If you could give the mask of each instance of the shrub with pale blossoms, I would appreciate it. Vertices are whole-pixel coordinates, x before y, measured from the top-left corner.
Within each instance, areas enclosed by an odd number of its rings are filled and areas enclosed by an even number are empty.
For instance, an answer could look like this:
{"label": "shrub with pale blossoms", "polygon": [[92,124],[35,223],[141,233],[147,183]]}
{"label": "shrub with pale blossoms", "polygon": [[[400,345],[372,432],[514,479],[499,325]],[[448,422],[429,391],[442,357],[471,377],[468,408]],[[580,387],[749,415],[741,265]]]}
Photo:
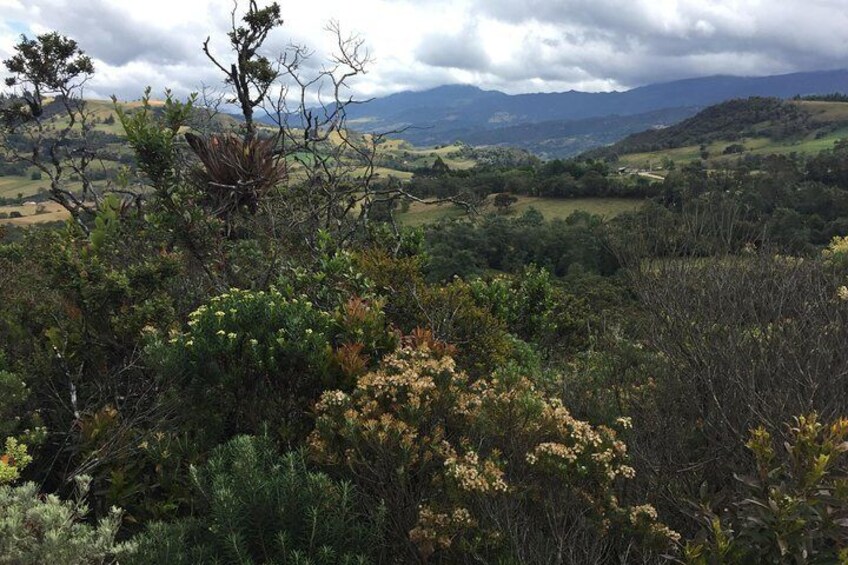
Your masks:
{"label": "shrub with pale blossoms", "polygon": [[628,508],[618,503],[616,484],[633,476],[634,471],[626,462],[626,447],[614,430],[575,419],[561,403],[537,390],[532,380],[509,371],[473,381],[436,342],[419,333],[417,341],[385,359],[379,370],[363,375],[352,392],[326,391],[316,406],[317,420],[309,444],[314,459],[348,469],[362,488],[384,502],[396,530],[392,538],[406,542],[395,550],[417,558],[437,557],[452,562],[475,559],[519,558],[525,561],[556,559],[574,533],[623,539],[637,535],[665,547],[677,538],[644,507]]}
{"label": "shrub with pale blossoms", "polygon": [[151,354],[186,410],[182,415],[209,447],[238,433],[261,433],[268,424],[270,432],[286,442],[303,436],[308,429],[309,407],[324,389],[338,386],[331,342],[334,331],[334,323],[331,314],[318,310],[306,299],[286,299],[276,291],[258,292],[234,289],[213,299],[190,315],[186,331],[153,348]]}

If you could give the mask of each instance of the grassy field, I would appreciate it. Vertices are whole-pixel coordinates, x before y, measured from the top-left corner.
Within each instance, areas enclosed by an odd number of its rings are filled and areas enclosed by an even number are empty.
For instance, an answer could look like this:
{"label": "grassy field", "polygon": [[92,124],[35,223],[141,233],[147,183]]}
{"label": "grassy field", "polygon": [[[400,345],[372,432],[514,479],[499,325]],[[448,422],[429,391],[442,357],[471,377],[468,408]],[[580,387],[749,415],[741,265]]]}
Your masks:
{"label": "grassy field", "polygon": [[476,165],[476,161],[463,157],[462,152],[463,146],[458,144],[448,145],[431,148],[411,146],[407,141],[391,139],[385,141],[381,146],[383,154],[387,157],[403,162],[406,167],[414,168],[431,166],[437,157],[441,158],[449,168],[456,170],[470,169]]}
{"label": "grassy field", "polygon": [[814,122],[823,123],[843,122],[848,120],[848,103],[842,102],[814,101],[798,101],[794,103],[799,105],[810,113]]}
{"label": "grassy field", "polygon": [[0,177],[0,197],[5,198],[18,198],[20,194],[25,198],[37,194],[40,188],[48,188],[50,183],[43,180],[32,181],[28,176],[8,176],[4,177]]}
{"label": "grassy field", "polygon": [[[613,198],[594,198],[560,199],[520,196],[518,202],[511,207],[509,214],[513,216],[518,216],[530,208],[535,208],[547,219],[563,219],[577,211],[582,211],[602,216],[606,218],[611,218],[624,212],[635,210],[641,204],[640,200]],[[415,227],[431,223],[443,218],[453,218],[460,217],[464,214],[464,210],[450,203],[435,205],[420,203],[413,203],[410,207],[409,211],[398,215],[399,220],[403,225]],[[493,207],[487,203],[483,208],[483,212],[493,211]]]}
{"label": "grassy field", "polygon": [[68,212],[58,204],[54,202],[46,202],[39,205],[32,204],[17,206],[0,206],[0,214],[6,215],[12,212],[18,212],[22,214],[22,218],[8,218],[4,219],[0,218],[0,225],[6,225],[23,226],[41,223],[45,223],[65,220],[69,217]]}
{"label": "grassy field", "polygon": [[[811,155],[832,147],[839,140],[848,137],[848,102],[795,101],[791,103],[800,106],[810,114],[812,123],[825,134],[818,138],[816,131],[801,139],[775,140],[765,137],[748,137],[736,140],[719,140],[707,145],[706,150],[710,153],[707,162],[708,167],[716,168],[733,161],[744,155],[796,154]],[[656,169],[662,166],[663,162],[670,159],[679,164],[701,159],[701,149],[698,144],[683,147],[651,152],[634,153],[620,156],[619,160],[622,165],[644,169]],[[741,144],[746,148],[742,154],[723,155],[724,150],[731,144]],[[840,128],[827,133],[827,124]]]}
{"label": "grassy field", "polygon": [[[723,140],[717,141],[707,146],[707,150],[710,156],[707,161],[709,166],[718,166],[748,154],[763,156],[774,154],[786,154],[795,153],[809,155],[815,154],[823,150],[832,148],[837,141],[848,137],[848,128],[844,128],[817,139],[813,136],[798,140],[775,141],[765,137],[743,138],[735,141]],[[618,159],[622,165],[647,169],[660,167],[665,160],[670,159],[679,164],[700,159],[700,146],[687,146],[667,150],[623,155]],[[744,153],[727,155],[722,154],[726,147],[732,144],[742,144],[746,149]]]}

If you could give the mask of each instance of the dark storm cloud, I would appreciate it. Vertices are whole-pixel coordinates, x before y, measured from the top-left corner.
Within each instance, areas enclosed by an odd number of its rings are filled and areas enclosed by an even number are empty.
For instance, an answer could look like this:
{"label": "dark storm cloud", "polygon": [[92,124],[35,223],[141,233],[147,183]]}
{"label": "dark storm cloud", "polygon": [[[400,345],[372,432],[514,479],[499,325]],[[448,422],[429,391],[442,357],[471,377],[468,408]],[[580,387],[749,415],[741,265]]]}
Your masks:
{"label": "dark storm cloud", "polygon": [[711,74],[767,74],[777,72],[845,67],[848,63],[848,37],[843,31],[848,22],[845,0],[784,0],[739,2],[716,0],[710,2],[690,0],[663,1],[645,0],[475,0],[475,13],[507,24],[541,26],[559,39],[559,47],[540,59],[534,52],[517,52],[515,66],[522,68],[526,77],[556,74],[556,69],[577,69],[592,76],[614,80],[623,85],[637,85],[655,81]]}
{"label": "dark storm cloud", "polygon": [[[366,76],[357,78],[356,88],[366,96],[380,96],[402,89],[418,90],[447,83],[465,82],[512,92],[582,89],[622,89],[649,83],[715,74],[758,75],[848,67],[848,0],[355,0],[322,0],[311,4],[282,2],[286,26],[269,38],[266,54],[274,55],[292,43],[310,45],[316,52],[301,68],[307,75],[321,71],[337,44],[320,29],[332,18],[359,30],[376,57]],[[222,76],[206,59],[201,50],[202,40],[211,35],[214,52],[228,63],[229,51],[225,34],[231,23],[232,0],[0,0],[0,6],[10,6],[0,21],[0,55],[7,56],[22,25],[33,31],[54,28],[78,40],[81,46],[97,60],[97,73],[90,86],[97,94],[135,97],[149,83],[159,92],[167,85],[181,96],[204,85],[220,85]]]}

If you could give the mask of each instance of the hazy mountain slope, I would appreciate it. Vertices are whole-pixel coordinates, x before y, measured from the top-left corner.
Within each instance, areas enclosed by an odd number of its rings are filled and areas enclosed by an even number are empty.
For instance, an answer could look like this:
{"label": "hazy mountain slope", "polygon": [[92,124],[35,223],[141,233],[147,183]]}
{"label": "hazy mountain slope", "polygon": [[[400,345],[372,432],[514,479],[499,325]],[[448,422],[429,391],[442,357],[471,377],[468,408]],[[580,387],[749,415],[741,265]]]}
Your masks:
{"label": "hazy mountain slope", "polygon": [[[547,131],[560,128],[567,132],[587,125],[561,124],[552,127],[553,122],[575,121],[608,116],[635,116],[661,110],[703,107],[730,99],[757,96],[791,97],[797,94],[825,93],[839,91],[848,92],[848,70],[838,70],[758,77],[713,76],[645,86],[624,92],[596,93],[575,92],[510,95],[495,91],[485,91],[472,86],[445,86],[422,92],[401,92],[352,108],[350,113],[351,125],[360,130],[385,131],[413,126],[402,134],[405,139],[420,145],[446,143],[458,140],[481,139],[487,137],[482,132],[532,123],[548,122]],[[504,131],[494,137],[493,143],[521,145],[527,132],[524,127]],[[590,132],[600,146],[611,138],[600,139],[610,124],[599,120],[597,130]],[[611,130],[627,132],[627,125],[615,124]],[[567,140],[561,143],[562,148],[569,145]]]}

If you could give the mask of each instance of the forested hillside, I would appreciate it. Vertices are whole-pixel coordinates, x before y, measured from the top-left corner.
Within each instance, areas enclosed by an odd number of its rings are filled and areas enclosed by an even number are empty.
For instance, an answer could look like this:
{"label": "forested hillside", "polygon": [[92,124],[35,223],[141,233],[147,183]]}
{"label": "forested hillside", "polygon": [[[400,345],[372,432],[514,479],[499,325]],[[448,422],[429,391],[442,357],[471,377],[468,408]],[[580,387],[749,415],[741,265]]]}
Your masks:
{"label": "forested hillside", "polygon": [[[298,46],[276,59],[261,55],[284,18],[279,4],[237,3],[224,53],[197,39],[240,114],[220,121],[200,97],[144,92],[136,103],[93,103],[82,99],[82,87],[99,70],[77,41],[56,31],[21,40],[3,63],[10,78],[0,104],[0,160],[3,170],[41,176],[31,204],[12,196],[16,207],[54,206],[57,221],[0,224],[0,564],[558,564],[824,564],[848,562],[848,347],[848,139],[839,139],[845,102],[839,97],[790,101],[756,97],[709,108],[683,125],[637,135],[624,146],[637,151],[676,151],[698,143],[692,159],[669,159],[660,171],[620,165],[635,154],[613,152],[600,158],[542,160],[519,150],[453,144],[424,150],[347,122],[357,102],[346,86],[369,68],[363,43],[329,27],[337,52],[328,63]],[[733,138],[744,150],[710,157]],[[280,118],[274,125],[259,121],[260,108]],[[289,84],[286,101],[271,88]],[[796,142],[806,151],[783,151]]]}

